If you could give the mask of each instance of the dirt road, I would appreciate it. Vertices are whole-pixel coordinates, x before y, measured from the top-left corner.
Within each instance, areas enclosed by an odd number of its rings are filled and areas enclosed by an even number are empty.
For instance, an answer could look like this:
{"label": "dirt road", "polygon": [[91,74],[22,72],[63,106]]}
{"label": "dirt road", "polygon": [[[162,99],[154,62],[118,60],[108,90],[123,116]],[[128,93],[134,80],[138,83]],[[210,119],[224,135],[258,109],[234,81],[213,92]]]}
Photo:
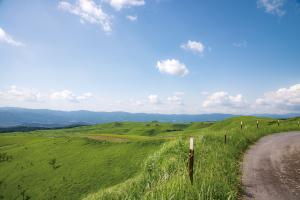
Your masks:
{"label": "dirt road", "polygon": [[261,139],[247,151],[243,161],[242,170],[243,175],[242,178],[243,187],[244,191],[242,195],[242,199],[271,200],[300,200],[300,132],[291,132],[287,133],[283,133],[267,136]]}

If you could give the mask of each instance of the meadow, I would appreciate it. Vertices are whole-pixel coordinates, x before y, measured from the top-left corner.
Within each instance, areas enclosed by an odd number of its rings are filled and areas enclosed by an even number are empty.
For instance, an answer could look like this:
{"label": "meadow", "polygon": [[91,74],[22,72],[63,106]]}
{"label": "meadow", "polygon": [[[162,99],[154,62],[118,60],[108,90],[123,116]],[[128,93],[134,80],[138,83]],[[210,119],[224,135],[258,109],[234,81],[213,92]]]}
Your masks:
{"label": "meadow", "polygon": [[[240,162],[246,149],[261,137],[268,134],[294,130],[300,130],[297,123],[299,118],[281,120],[279,127],[276,119],[248,117],[237,117],[214,123],[204,122],[179,124],[152,122],[145,123],[125,122],[119,122],[66,129],[35,131],[23,133],[4,133],[0,135],[0,199],[83,199],[87,200],[102,199],[128,199],[132,200],[145,199],[237,199],[242,191],[240,180]],[[195,148],[194,183],[190,183],[187,170],[188,150],[188,139],[192,135],[196,141]],[[225,133],[227,134],[227,143],[223,142]],[[259,128],[256,127],[256,120],[259,120]],[[240,128],[240,121],[243,121],[243,129]]]}

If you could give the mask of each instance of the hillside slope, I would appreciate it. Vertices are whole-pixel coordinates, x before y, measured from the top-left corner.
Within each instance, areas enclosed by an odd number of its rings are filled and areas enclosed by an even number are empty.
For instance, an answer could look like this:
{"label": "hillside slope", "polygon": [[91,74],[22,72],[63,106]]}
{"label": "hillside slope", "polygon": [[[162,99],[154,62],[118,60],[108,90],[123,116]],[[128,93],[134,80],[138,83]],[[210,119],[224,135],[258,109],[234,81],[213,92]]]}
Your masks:
{"label": "hillside slope", "polygon": [[[252,117],[239,117],[225,120],[214,124],[205,128],[190,130],[185,130],[181,137],[171,142],[165,144],[160,150],[147,159],[144,165],[142,172],[136,177],[118,185],[98,191],[87,196],[84,200],[109,199],[178,199],[237,199],[242,189],[240,185],[240,161],[245,150],[252,144],[261,137],[268,134],[273,133],[292,130],[300,130],[297,124],[298,118],[281,121],[278,127],[277,120],[264,118],[257,119],[260,121],[259,128],[256,128],[256,118]],[[188,136],[194,136],[196,140],[194,171],[194,185],[191,184],[188,176],[186,163],[188,158]],[[227,133],[227,143],[224,142],[224,134]],[[240,124],[243,120],[244,127],[241,131]]]}
{"label": "hillside slope", "polygon": [[[277,120],[268,118],[242,117],[237,117],[214,123],[201,122],[187,123],[132,122],[117,122],[66,129],[52,130],[43,130],[24,133],[6,133],[0,135],[0,198],[8,199],[23,198],[39,199],[43,197],[59,199],[84,199],[88,200],[101,199],[183,199],[237,199],[240,188],[240,176],[239,165],[242,156],[247,147],[261,137],[271,133],[293,130],[300,130],[297,124],[299,118],[280,120],[280,126],[277,125]],[[192,186],[187,173],[188,145],[188,139],[191,135],[196,138],[194,183]],[[224,143],[224,136],[227,132],[227,144]],[[258,130],[256,127],[256,119],[260,122]],[[239,126],[243,120],[243,131]]]}

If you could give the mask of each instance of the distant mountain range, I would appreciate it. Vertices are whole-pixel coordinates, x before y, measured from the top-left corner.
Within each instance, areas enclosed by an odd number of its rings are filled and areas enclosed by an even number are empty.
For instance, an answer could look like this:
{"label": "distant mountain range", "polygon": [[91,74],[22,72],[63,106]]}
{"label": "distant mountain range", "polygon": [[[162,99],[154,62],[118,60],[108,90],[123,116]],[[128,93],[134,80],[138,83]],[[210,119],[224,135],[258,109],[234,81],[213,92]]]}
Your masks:
{"label": "distant mountain range", "polygon": [[[81,111],[61,111],[42,109],[30,109],[10,107],[2,107],[0,110],[0,127],[13,127],[17,126],[30,127],[38,127],[53,128],[69,126],[74,125],[85,125],[103,123],[113,122],[117,121],[121,122],[128,121],[145,122],[149,121],[172,122],[180,123],[189,122],[214,121],[224,120],[224,119],[236,116],[236,115],[215,113],[213,114],[200,114],[196,115],[178,114],[154,114],[138,113],[116,112],[96,112],[80,110]],[[287,118],[291,117],[300,116],[300,114],[272,115],[264,114],[266,115],[256,115],[261,116],[277,118]]]}

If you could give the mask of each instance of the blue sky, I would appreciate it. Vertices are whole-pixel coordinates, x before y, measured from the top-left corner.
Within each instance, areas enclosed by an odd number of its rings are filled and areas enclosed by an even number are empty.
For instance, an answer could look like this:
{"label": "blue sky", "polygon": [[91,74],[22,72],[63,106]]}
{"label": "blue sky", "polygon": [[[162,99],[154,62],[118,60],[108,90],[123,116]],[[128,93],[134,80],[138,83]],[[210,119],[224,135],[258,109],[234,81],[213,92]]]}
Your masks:
{"label": "blue sky", "polygon": [[258,113],[277,113],[300,112],[300,3],[296,0],[230,0],[226,1],[212,0],[74,0],[32,0],[28,1],[8,0],[0,0],[0,106],[15,106],[33,108],[44,108],[64,110],[122,111],[156,113],[206,113],[219,112],[249,114]]}

